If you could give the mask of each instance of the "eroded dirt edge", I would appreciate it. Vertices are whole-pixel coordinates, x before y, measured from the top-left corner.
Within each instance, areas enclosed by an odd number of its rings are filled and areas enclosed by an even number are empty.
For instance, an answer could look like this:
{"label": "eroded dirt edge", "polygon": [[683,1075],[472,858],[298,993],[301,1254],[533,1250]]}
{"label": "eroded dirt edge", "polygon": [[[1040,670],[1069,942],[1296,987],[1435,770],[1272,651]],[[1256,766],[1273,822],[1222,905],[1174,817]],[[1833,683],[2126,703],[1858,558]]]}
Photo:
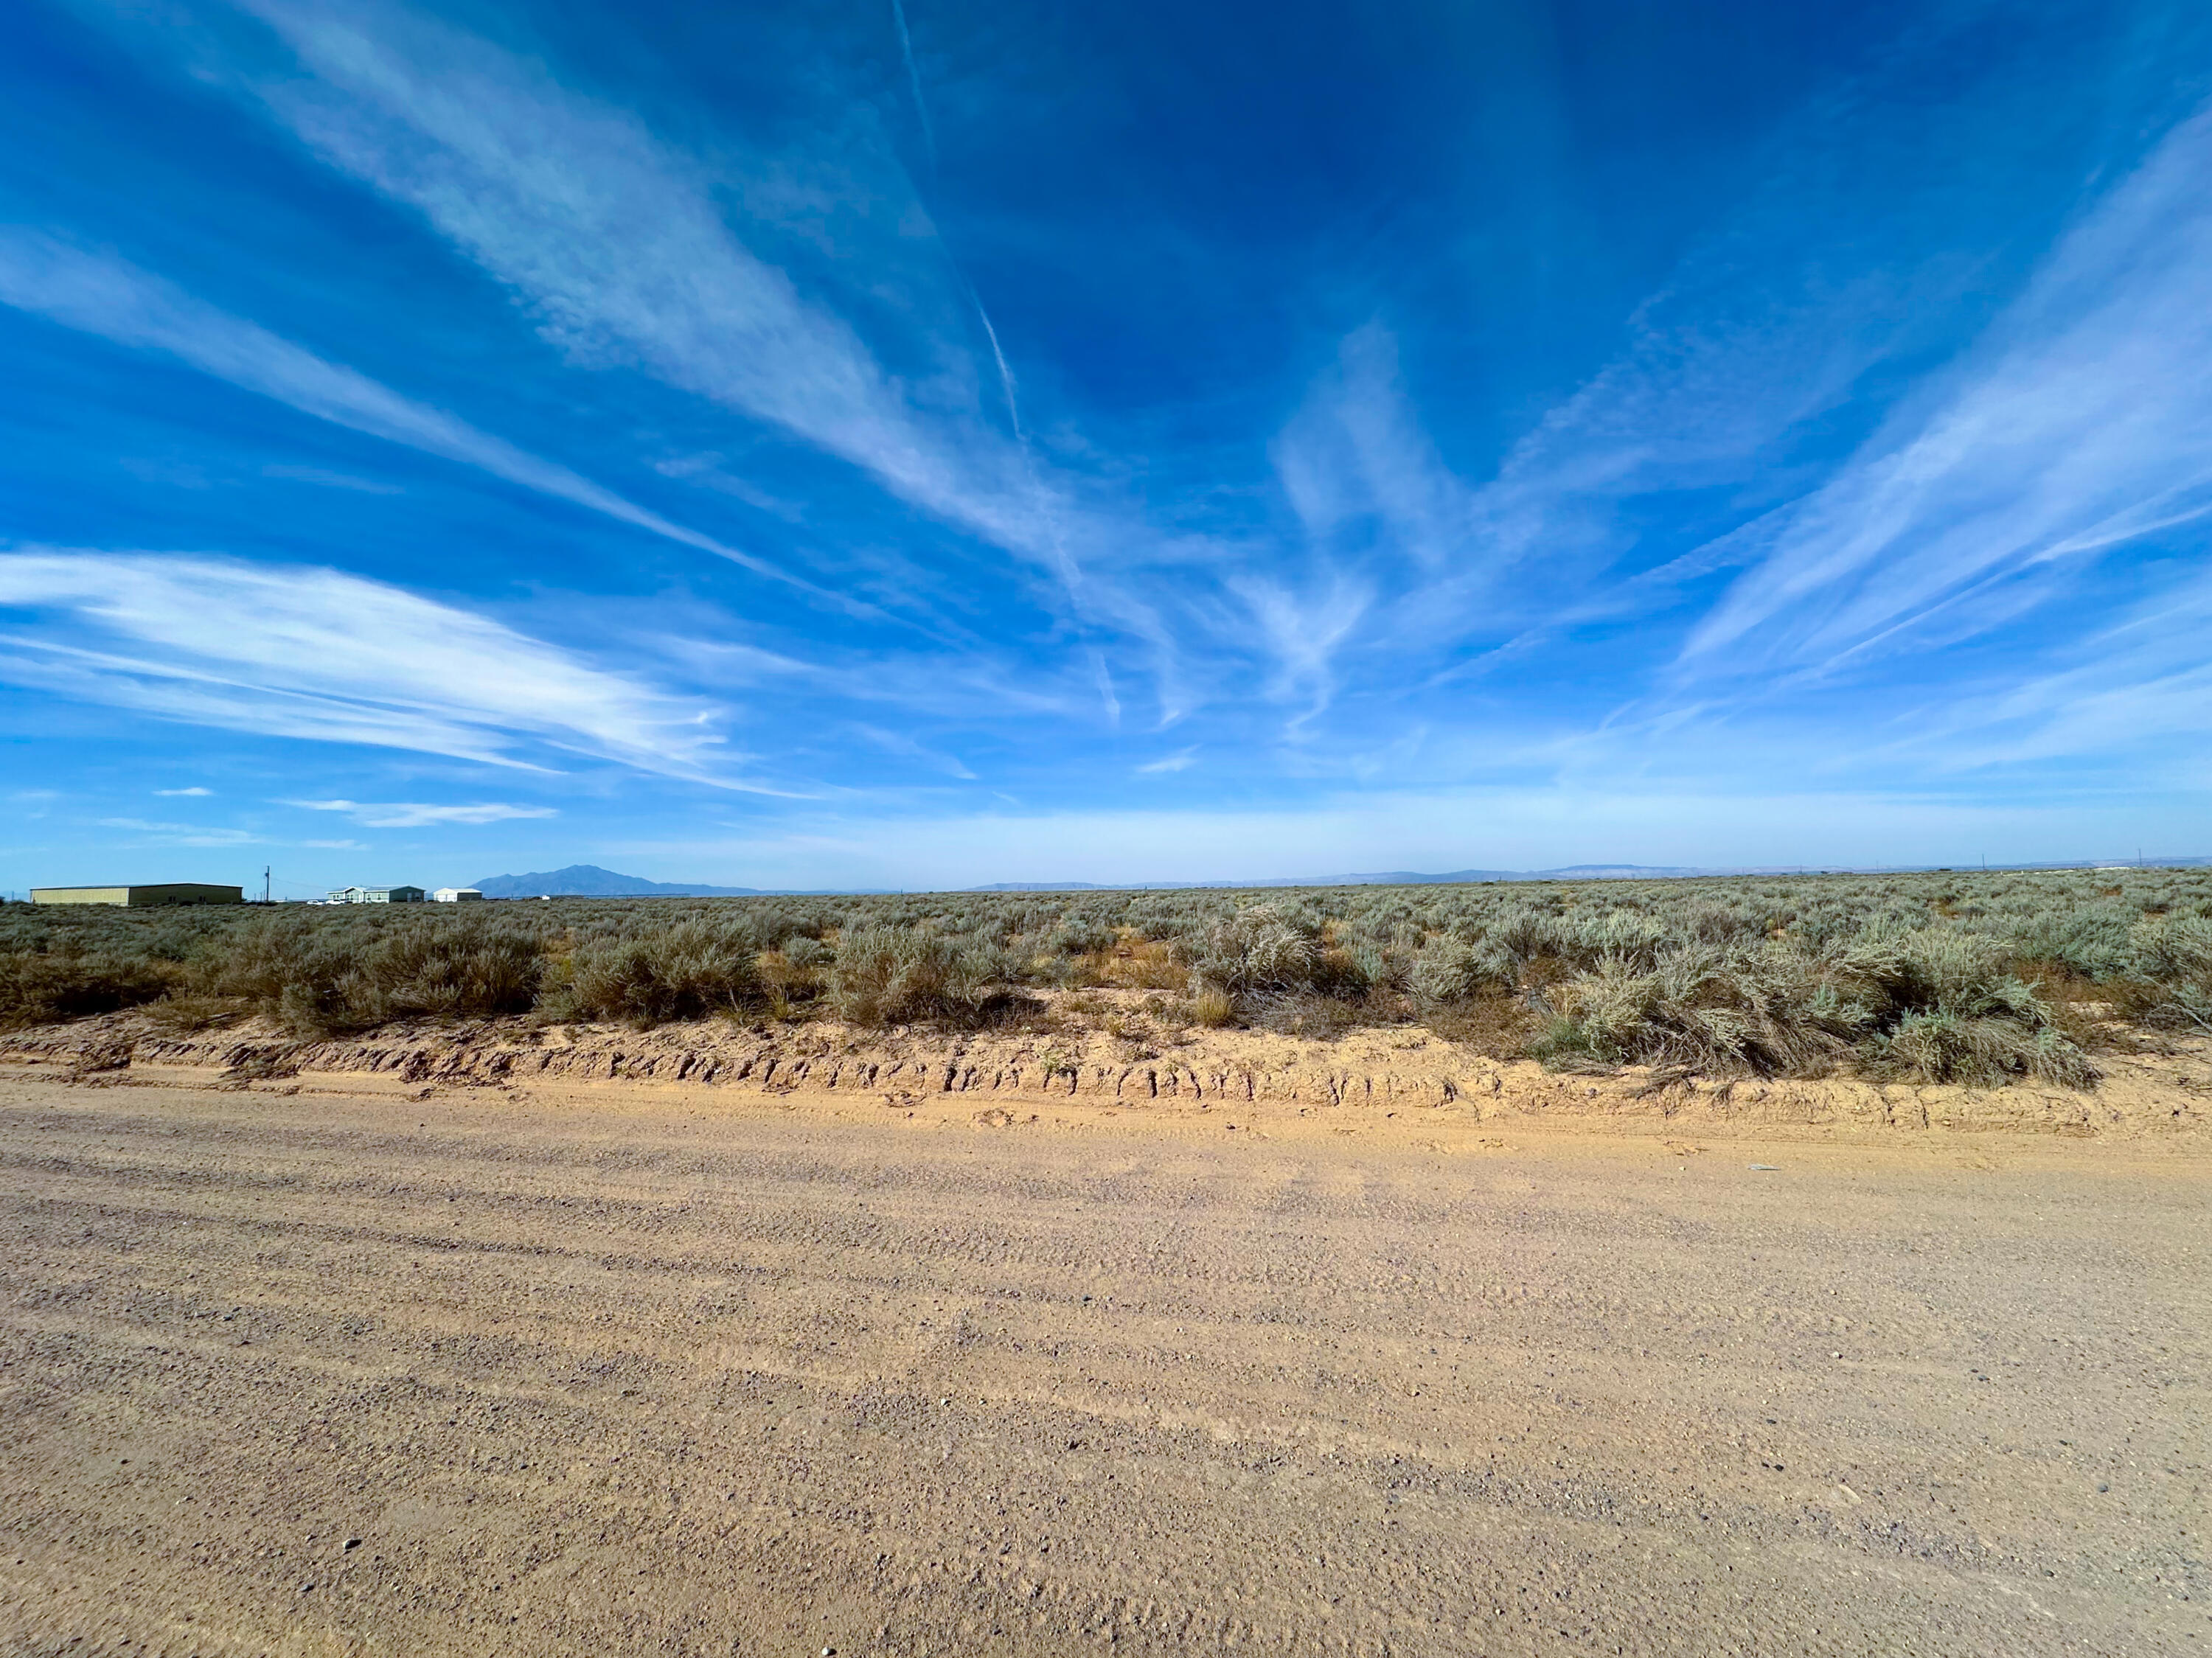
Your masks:
{"label": "eroded dirt edge", "polygon": [[142,1015],[116,1015],[0,1036],[0,1065],[15,1074],[100,1084],[258,1086],[344,1084],[348,1091],[461,1088],[565,1091],[605,1084],[674,1085],[725,1096],[840,1098],[898,1109],[970,1106],[979,1121],[1024,1120],[1014,1106],[1084,1105],[1133,1117],[1226,1111],[1251,1117],[1538,1124],[1617,1133],[1708,1130],[1852,1135],[1990,1133],[2136,1140],[2212,1139],[2212,1044],[2181,1042],[2161,1052],[2108,1056],[2103,1085],[2083,1093],[2030,1081],[2000,1089],[1876,1084],[1859,1079],[1662,1078],[1633,1066],[1607,1077],[1553,1073],[1532,1062],[1499,1061],[1414,1027],[1386,1028],[1327,1042],[1249,1031],[1205,1032],[1159,1053],[1110,1035],[866,1031],[823,1023],[785,1029],[706,1021],[649,1029],[501,1023],[389,1029],[360,1039],[304,1042],[259,1021],[192,1035],[165,1031]]}

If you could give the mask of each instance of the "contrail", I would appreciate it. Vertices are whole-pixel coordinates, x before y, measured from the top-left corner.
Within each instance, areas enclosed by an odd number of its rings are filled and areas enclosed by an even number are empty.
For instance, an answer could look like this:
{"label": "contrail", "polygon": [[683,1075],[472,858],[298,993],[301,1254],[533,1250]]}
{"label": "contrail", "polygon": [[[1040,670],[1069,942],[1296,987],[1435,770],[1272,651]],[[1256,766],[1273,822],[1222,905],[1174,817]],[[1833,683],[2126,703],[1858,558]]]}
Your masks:
{"label": "contrail", "polygon": [[915,58],[902,0],[890,0],[915,109],[923,134],[932,170],[938,166],[937,146]]}
{"label": "contrail", "polygon": [[[1078,597],[1081,573],[1067,550],[1065,537],[1057,513],[1051,508],[1051,497],[1038,471],[1032,448],[1021,421],[1015,379],[1000,347],[995,329],[976,289],[962,276],[961,279],[988,340],[997,367],[1013,432],[1024,469],[1049,532],[1054,556],[1071,597]],[[1119,716],[1118,704],[1109,689],[1105,701],[1117,722]]]}
{"label": "contrail", "polygon": [[1115,692],[1110,673],[1102,652],[1093,647],[1090,653],[1097,686],[1110,725],[1119,726],[1121,714],[1121,705]]}
{"label": "contrail", "polygon": [[998,370],[1014,433],[1026,455],[1028,441],[1022,425],[1016,392],[1016,381],[1002,350],[994,325],[980,298],[970,284],[969,297],[988,337]]}
{"label": "contrail", "polygon": [[[990,317],[972,282],[967,281],[949,246],[945,249],[957,277],[963,287],[988,341],[1023,463],[1044,515],[1054,561],[1072,598],[1079,599],[1080,572],[1066,548],[1066,538],[1038,472],[1019,411],[1017,383]],[[938,149],[912,46],[911,36],[902,0],[890,1],[915,107],[926,143],[932,173],[939,165]],[[1093,656],[1103,701],[1110,719],[1118,725],[1121,709],[1102,658],[1094,650]]]}
{"label": "contrail", "polygon": [[[937,145],[913,50],[910,33],[902,0],[890,0],[915,108],[922,131],[933,172],[938,165]],[[990,343],[1015,434],[1026,452],[1027,442],[1019,416],[1015,380],[1002,349],[994,325],[976,291],[963,276],[962,281]]]}

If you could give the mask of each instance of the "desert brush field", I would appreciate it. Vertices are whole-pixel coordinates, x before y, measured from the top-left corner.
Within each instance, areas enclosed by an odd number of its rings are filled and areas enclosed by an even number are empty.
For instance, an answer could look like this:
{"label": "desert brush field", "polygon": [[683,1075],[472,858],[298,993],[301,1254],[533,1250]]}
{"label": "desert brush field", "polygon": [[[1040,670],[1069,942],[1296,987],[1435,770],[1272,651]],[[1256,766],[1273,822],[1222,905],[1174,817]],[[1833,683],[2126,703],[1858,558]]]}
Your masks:
{"label": "desert brush field", "polygon": [[[151,911],[0,906],[0,1029],[145,1006],[179,1029],[200,1029],[257,1013],[306,1035],[359,1033],[405,1019],[526,1017],[548,1023],[617,1020],[637,1027],[696,1017],[966,1029],[1036,1022],[1048,989],[1146,990],[1144,1029],[1253,1027],[1321,1035],[1418,1021],[1492,1054],[1593,1070],[1643,1062],[1695,1072],[1817,1077],[1837,1070],[1934,1082],[2039,1078],[2081,1087],[2097,1079],[2096,1050],[2146,1031],[2212,1031],[2212,871],[2159,869],[1283,890],[911,895],[786,899],[570,900],[473,906],[324,907]],[[1054,1017],[1127,1025],[1126,1005],[1056,998]]]}

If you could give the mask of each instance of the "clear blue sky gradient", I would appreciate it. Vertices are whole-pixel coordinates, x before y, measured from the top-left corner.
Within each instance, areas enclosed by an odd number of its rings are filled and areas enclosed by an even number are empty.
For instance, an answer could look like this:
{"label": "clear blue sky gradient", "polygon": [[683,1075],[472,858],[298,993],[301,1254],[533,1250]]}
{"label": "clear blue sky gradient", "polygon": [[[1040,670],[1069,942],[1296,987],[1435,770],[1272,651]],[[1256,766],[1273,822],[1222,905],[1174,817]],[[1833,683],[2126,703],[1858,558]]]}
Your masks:
{"label": "clear blue sky gradient", "polygon": [[1036,6],[1029,0],[406,6],[380,0],[24,0],[0,34],[0,886],[107,879],[452,880],[585,859],[649,876],[765,887],[1226,878],[1585,862],[1811,865],[2212,853],[2212,12],[2200,3],[1533,3]]}

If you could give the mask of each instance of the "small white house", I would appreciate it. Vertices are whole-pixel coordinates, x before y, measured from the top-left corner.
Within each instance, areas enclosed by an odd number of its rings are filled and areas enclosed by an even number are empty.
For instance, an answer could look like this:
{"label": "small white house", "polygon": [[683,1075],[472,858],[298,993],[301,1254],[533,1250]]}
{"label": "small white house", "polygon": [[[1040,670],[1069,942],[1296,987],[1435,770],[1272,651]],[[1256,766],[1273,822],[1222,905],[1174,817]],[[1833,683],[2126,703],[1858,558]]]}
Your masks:
{"label": "small white house", "polygon": [[329,903],[392,903],[423,902],[427,896],[422,889],[408,885],[368,887],[356,886],[331,890],[325,902]]}
{"label": "small white house", "polygon": [[432,895],[433,901],[440,902],[481,902],[483,898],[483,891],[471,888],[445,887],[435,890]]}

